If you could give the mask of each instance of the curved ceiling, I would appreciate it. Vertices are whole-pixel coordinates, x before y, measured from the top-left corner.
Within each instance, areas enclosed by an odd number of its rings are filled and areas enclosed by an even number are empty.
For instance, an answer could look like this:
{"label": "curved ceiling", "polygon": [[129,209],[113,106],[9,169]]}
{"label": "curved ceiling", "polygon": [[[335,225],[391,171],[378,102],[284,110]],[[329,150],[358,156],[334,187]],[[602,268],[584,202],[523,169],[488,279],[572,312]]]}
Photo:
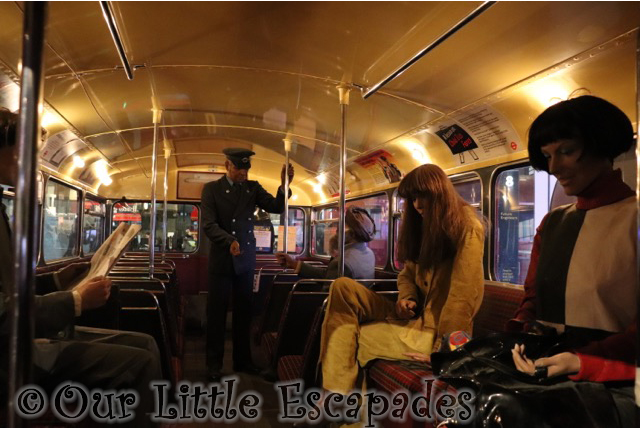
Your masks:
{"label": "curved ceiling", "polygon": [[[529,122],[544,106],[533,103],[526,88],[542,77],[560,73],[571,90],[581,87],[611,96],[629,113],[635,112],[631,90],[635,76],[633,33],[640,21],[638,2],[498,2],[371,97],[363,100],[362,90],[373,86],[481,4],[477,2],[110,2],[128,57],[135,68],[133,81],[127,79],[97,2],[50,2],[45,59],[45,101],[59,121],[47,125],[51,134],[70,128],[86,145],[80,151],[92,160],[105,159],[115,179],[131,176],[149,177],[154,110],[161,111],[159,137],[171,151],[170,170],[210,170],[223,163],[222,148],[233,146],[249,147],[257,151],[256,177],[277,178],[284,154],[283,139],[287,135],[293,140],[291,158],[298,168],[294,187],[336,167],[339,155],[341,118],[337,87],[341,82],[352,87],[347,116],[348,157],[352,160],[384,147],[408,170],[416,163],[398,141],[410,135],[427,151],[429,159],[449,169],[459,166],[454,156],[429,132],[429,127],[478,104],[492,105],[522,140]],[[8,76],[19,71],[22,4],[1,2],[0,57]],[[519,144],[513,155],[523,157],[525,144]],[[603,75],[617,72],[615,83]],[[80,170],[68,174],[79,179]]]}

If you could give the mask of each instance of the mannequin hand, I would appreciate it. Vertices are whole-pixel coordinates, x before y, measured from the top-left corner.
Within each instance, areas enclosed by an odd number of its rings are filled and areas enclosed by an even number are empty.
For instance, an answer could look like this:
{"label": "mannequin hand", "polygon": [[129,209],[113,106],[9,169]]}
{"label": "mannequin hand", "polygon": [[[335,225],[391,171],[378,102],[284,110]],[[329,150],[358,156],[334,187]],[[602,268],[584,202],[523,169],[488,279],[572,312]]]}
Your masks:
{"label": "mannequin hand", "polygon": [[296,261],[290,256],[286,254],[282,253],[276,253],[276,258],[279,264],[285,268],[294,269],[295,269],[297,265],[297,261]]}
{"label": "mannequin hand", "polygon": [[233,241],[230,246],[230,254],[233,256],[237,256],[241,254],[240,247],[238,241]]}
{"label": "mannequin hand", "polygon": [[[289,163],[288,172],[289,179],[289,183],[290,185],[294,177],[294,167],[290,164]],[[285,180],[285,165],[283,165],[281,172],[281,184],[284,190]]]}
{"label": "mannequin hand", "polygon": [[541,358],[534,361],[526,357],[524,353],[525,348],[524,345],[516,345],[512,351],[514,362],[518,370],[531,375],[535,375],[535,371],[537,367],[547,367],[547,376],[551,377],[572,374],[579,372],[581,365],[579,357],[573,353],[565,352],[546,358]]}
{"label": "mannequin hand", "polygon": [[397,316],[401,319],[412,319],[415,315],[415,310],[417,303],[411,300],[407,300],[403,299],[404,300],[399,300],[396,304],[396,312]]}

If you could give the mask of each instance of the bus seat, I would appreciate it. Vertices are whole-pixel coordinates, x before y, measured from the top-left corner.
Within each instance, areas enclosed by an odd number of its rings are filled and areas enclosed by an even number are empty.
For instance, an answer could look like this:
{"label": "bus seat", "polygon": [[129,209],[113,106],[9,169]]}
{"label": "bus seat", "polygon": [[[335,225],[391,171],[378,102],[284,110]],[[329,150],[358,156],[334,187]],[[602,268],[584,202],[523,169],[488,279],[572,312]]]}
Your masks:
{"label": "bus seat", "polygon": [[155,338],[161,355],[161,363],[165,378],[171,381],[175,384],[181,379],[181,365],[174,363],[170,347],[170,340],[169,335],[162,310],[156,294],[148,290],[136,289],[120,289],[120,328],[123,330],[135,331],[148,334]]}
{"label": "bus seat", "polygon": [[[261,339],[265,333],[277,331],[281,315],[285,305],[287,297],[294,284],[299,278],[296,274],[288,273],[281,270],[276,272],[261,272],[258,279],[261,293],[254,293],[254,310],[257,315],[252,329],[255,343],[259,344]],[[262,303],[260,294],[264,294]]]}
{"label": "bus seat", "polygon": [[158,301],[164,317],[164,321],[167,327],[171,353],[173,355],[179,357],[183,356],[184,345],[183,324],[180,324],[177,314],[177,302],[167,291],[166,285],[161,281],[156,279],[129,277],[124,277],[120,278],[112,278],[113,284],[118,286],[122,290],[140,289],[150,291],[155,295]]}
{"label": "bus seat", "polygon": [[307,337],[302,355],[284,355],[278,359],[277,368],[277,378],[281,381],[291,381],[299,379],[303,379],[306,389],[319,386],[318,367],[318,363],[320,352],[320,344],[321,332],[327,305],[327,299],[325,299],[320,307],[316,311],[309,333]]}
{"label": "bus seat", "polygon": [[[524,290],[520,287],[500,283],[486,282],[482,304],[474,320],[474,337],[480,337],[491,333],[504,331],[505,324],[514,314],[524,296]],[[433,374],[430,368],[424,363],[412,361],[399,361],[375,360],[366,367],[367,382],[370,387],[378,389],[390,394],[396,391],[401,390],[416,393],[423,391],[425,386],[423,378],[433,378]],[[391,421],[383,421],[386,427],[388,422],[393,426],[412,427],[428,427],[433,426],[425,422],[409,421],[400,425],[394,425]],[[436,381],[433,385],[433,392],[455,391],[452,387],[441,381]]]}

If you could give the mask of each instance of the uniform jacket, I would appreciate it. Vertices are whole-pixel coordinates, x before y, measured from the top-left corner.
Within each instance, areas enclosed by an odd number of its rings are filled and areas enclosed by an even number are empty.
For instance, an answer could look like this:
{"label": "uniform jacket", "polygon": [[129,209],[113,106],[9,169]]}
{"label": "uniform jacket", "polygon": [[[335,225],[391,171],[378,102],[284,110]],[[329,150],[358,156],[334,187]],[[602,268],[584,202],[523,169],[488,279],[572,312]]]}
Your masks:
{"label": "uniform jacket", "polygon": [[399,292],[398,299],[416,300],[420,312],[418,317],[408,322],[402,340],[410,344],[417,344],[429,337],[433,338],[434,342],[431,349],[438,351],[443,336],[457,330],[462,330],[472,334],[473,318],[478,311],[482,302],[484,287],[483,260],[484,238],[484,229],[474,213],[469,208],[470,214],[473,218],[473,227],[468,229],[454,259],[426,271],[421,270],[415,262],[407,261],[399,275],[397,283]]}
{"label": "uniform jacket", "polygon": [[[203,229],[211,243],[209,261],[209,270],[211,274],[230,274],[234,272],[238,274],[246,272],[255,268],[256,241],[253,234],[254,212],[257,206],[270,213],[283,213],[285,204],[284,193],[279,190],[275,198],[271,195],[256,181],[247,181],[241,184],[239,190],[234,190],[238,183],[232,187],[224,176],[218,180],[208,183],[203,188],[201,201],[202,207]],[[228,251],[233,240],[238,241],[242,254],[234,257]]]}

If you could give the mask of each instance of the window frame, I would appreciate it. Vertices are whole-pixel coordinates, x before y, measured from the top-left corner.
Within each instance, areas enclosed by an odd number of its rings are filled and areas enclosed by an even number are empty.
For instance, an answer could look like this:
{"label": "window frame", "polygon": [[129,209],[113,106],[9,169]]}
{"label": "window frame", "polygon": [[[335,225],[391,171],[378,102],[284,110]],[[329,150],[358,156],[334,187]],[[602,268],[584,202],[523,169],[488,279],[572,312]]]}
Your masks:
{"label": "window frame", "polygon": [[[337,211],[339,208],[339,202],[333,202],[315,207],[312,207],[311,212],[310,232],[309,247],[309,253],[311,256],[319,258],[325,260],[330,260],[330,255],[324,255],[316,253],[315,243],[316,231],[315,226],[319,223],[329,223],[339,221],[339,219],[332,219],[316,220],[317,212],[324,210],[322,209],[333,208],[334,205]],[[345,202],[346,205],[346,199]]]}
{"label": "window frame", "polygon": [[[81,245],[82,224],[84,209],[83,205],[84,199],[84,190],[63,181],[52,175],[48,175],[44,181],[42,195],[42,203],[40,206],[41,217],[40,224],[40,242],[39,257],[45,266],[49,266],[58,264],[64,261],[82,257],[82,243]],[[69,256],[55,259],[47,260],[44,253],[44,238],[45,206],[47,191],[47,187],[50,181],[61,185],[77,192],[78,192],[79,196],[77,200],[78,208],[78,214],[76,220],[77,231],[76,238],[76,247],[78,251],[76,255]]]}
{"label": "window frame", "polygon": [[[311,214],[309,246],[309,254],[314,257],[324,260],[330,260],[330,255],[320,255],[315,252],[315,225],[318,223],[328,223],[338,221],[340,219],[316,220],[316,213],[324,209],[333,207],[334,206],[339,209],[339,201],[333,201],[335,202],[328,203],[311,208]],[[354,197],[345,200],[345,209],[349,202],[380,196],[386,197],[388,204],[393,203],[388,191],[378,191],[373,193]],[[375,270],[384,270],[388,266],[391,255],[390,254],[389,225],[387,225],[387,256],[383,266],[375,266]],[[389,207],[389,216],[388,223],[392,218],[391,214],[394,207]]]}
{"label": "window frame", "polygon": [[[492,170],[489,181],[489,197],[490,197],[488,213],[488,218],[492,219],[495,217],[497,209],[495,187],[497,179],[500,173],[507,170],[516,169],[526,167],[532,167],[528,159],[523,160],[517,160],[499,165]],[[489,237],[488,242],[488,272],[489,280],[500,284],[504,284],[510,287],[524,289],[524,284],[513,283],[500,281],[497,278],[495,274],[495,260],[496,244],[495,227],[494,222],[490,220]]]}
{"label": "window frame", "polygon": [[[178,256],[184,258],[197,254],[200,251],[202,231],[201,225],[202,213],[201,203],[196,203],[196,201],[168,200],[166,204],[182,204],[196,206],[198,209],[198,239],[196,248],[190,252],[164,252],[167,257],[171,256],[175,257]],[[115,205],[122,202],[129,203],[146,203],[151,204],[151,200],[135,199],[111,199],[108,207],[109,229],[109,234],[113,232],[112,227]],[[163,205],[163,201],[161,202],[156,202],[156,206],[160,206]],[[161,226],[161,222],[155,227]],[[161,249],[159,253],[162,253]]]}
{"label": "window frame", "polygon": [[[306,233],[307,217],[308,213],[306,211],[303,206],[291,206],[287,207],[291,210],[292,209],[297,209],[303,211],[303,223],[302,227],[303,235],[303,239],[302,250],[298,253],[294,253],[290,251],[287,253],[296,256],[303,256],[306,252],[307,248],[307,244],[308,238]],[[271,252],[260,252],[256,251],[256,254],[265,255],[274,254],[277,252],[277,248],[273,248]],[[279,225],[274,225],[274,238],[275,236],[275,231]],[[272,212],[267,214],[273,214]],[[283,216],[282,212],[280,215]]]}
{"label": "window frame", "polygon": [[107,209],[107,202],[104,198],[85,192],[83,196],[82,203],[82,226],[80,244],[79,242],[81,258],[82,257],[92,256],[96,252],[90,253],[84,253],[84,229],[85,223],[84,223],[86,212],[85,214],[84,204],[86,200],[96,202],[103,206],[104,213],[101,215],[89,214],[89,216],[96,217],[102,217],[104,222],[102,230],[102,234],[99,248],[104,242],[106,238],[107,224],[107,218],[108,214]]}

